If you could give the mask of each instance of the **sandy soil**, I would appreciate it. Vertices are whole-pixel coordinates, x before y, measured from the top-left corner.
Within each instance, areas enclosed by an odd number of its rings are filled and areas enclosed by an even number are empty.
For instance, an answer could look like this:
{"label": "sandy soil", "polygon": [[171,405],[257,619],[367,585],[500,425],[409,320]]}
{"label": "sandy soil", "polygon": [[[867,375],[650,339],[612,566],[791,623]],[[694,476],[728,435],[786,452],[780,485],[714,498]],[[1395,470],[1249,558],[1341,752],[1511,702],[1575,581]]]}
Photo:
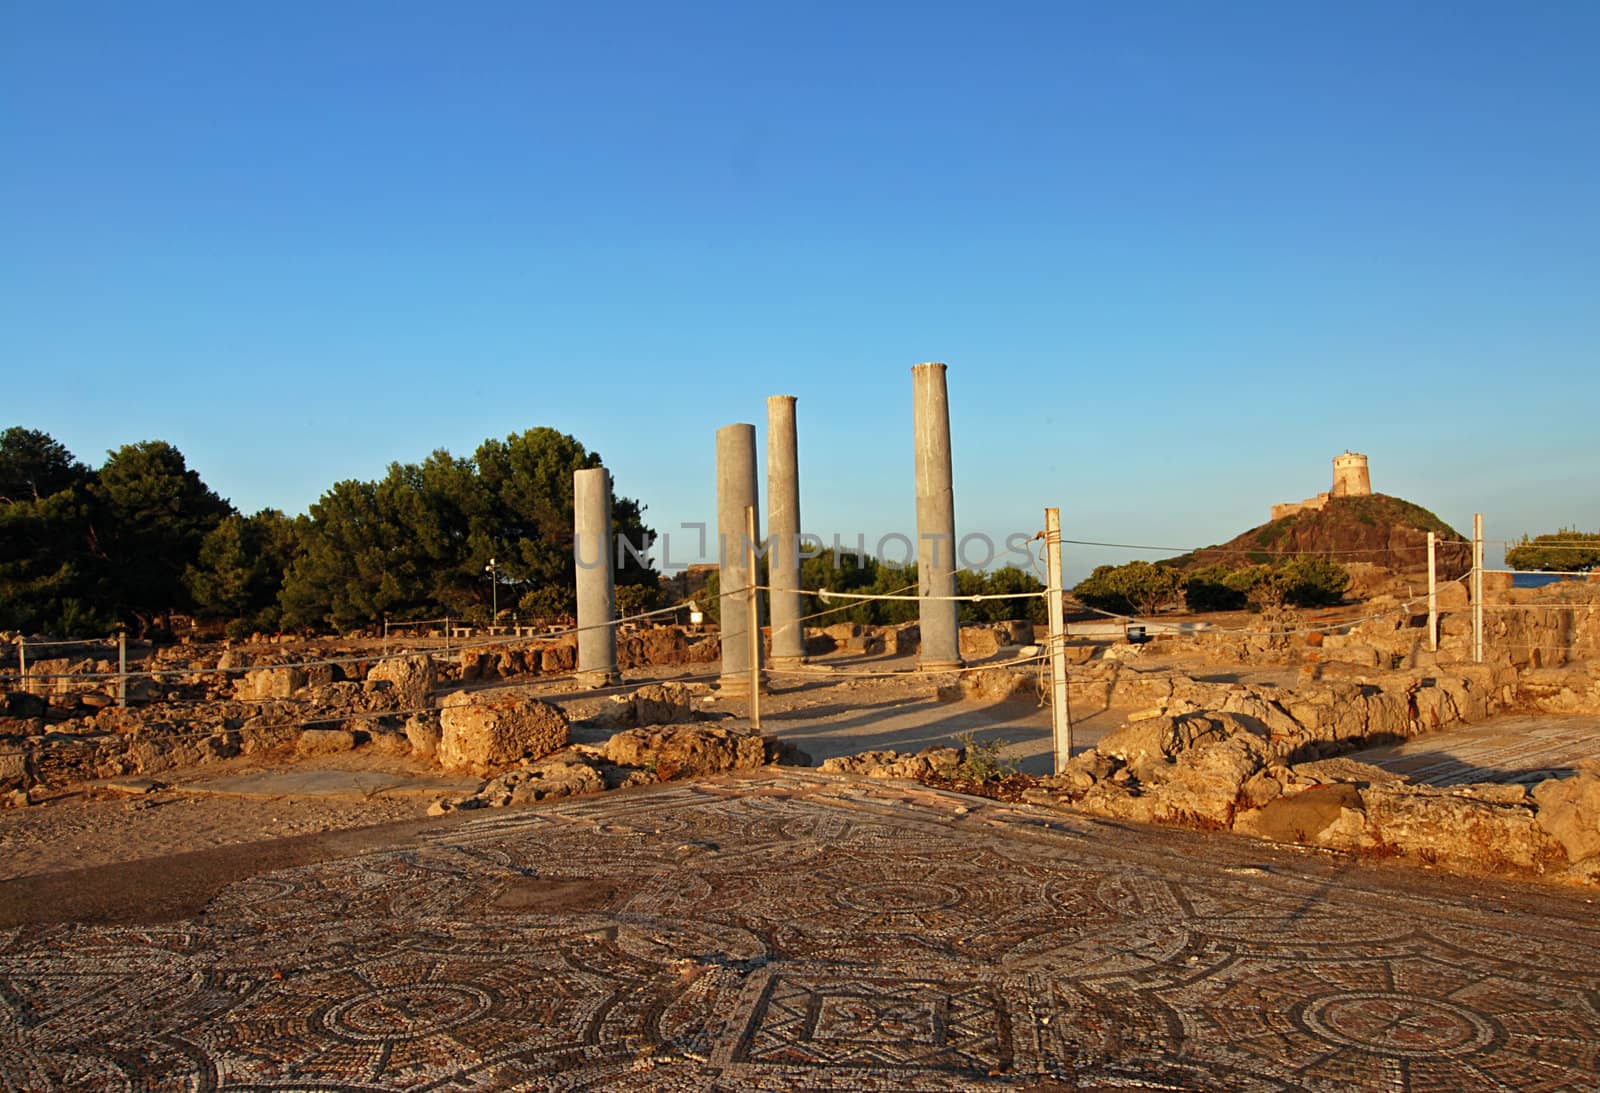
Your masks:
{"label": "sandy soil", "polygon": [[[276,769],[272,764],[234,761],[183,772],[165,772],[158,781],[175,788],[134,795],[95,787],[59,793],[33,807],[0,811],[0,880],[31,876],[239,844],[369,826],[423,817],[432,796],[403,795],[289,796],[269,798],[197,795],[182,791],[184,787],[229,774]],[[344,767],[362,769],[358,755],[345,757]],[[319,769],[341,769],[323,762]],[[309,761],[297,769],[313,769]]]}

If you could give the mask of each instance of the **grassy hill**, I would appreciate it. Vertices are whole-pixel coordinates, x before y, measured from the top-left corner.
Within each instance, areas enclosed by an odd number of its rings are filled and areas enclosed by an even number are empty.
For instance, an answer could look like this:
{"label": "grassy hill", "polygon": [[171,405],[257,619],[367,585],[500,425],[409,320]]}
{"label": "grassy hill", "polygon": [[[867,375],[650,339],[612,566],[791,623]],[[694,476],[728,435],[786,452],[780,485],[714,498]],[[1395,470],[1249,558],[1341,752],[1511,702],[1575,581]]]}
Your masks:
{"label": "grassy hill", "polygon": [[1296,513],[1246,531],[1228,542],[1173,559],[1169,563],[1186,569],[1219,563],[1231,566],[1271,562],[1283,556],[1307,553],[1322,555],[1341,563],[1366,562],[1397,571],[1421,569],[1427,565],[1427,533],[1432,530],[1440,541],[1437,551],[1440,580],[1452,580],[1470,569],[1471,549],[1464,537],[1424,507],[1383,493],[1359,497],[1331,498],[1322,510]]}

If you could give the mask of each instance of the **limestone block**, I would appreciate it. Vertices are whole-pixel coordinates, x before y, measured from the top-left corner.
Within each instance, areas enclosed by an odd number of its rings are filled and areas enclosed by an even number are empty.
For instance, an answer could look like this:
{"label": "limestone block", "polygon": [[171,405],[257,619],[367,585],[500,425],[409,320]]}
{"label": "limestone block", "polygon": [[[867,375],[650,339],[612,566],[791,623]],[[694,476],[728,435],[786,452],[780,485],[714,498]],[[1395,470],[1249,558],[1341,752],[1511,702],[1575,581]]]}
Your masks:
{"label": "limestone block", "polygon": [[1532,794],[1538,805],[1537,824],[1561,844],[1571,862],[1575,863],[1600,855],[1600,766],[1590,764],[1573,777],[1547,779],[1533,788]]}
{"label": "limestone block", "polygon": [[960,656],[965,660],[969,661],[986,659],[998,653],[1000,644],[992,626],[968,626],[960,628],[958,641]]}
{"label": "limestone block", "polygon": [[528,696],[503,692],[479,693],[458,692],[445,698],[440,713],[441,734],[436,756],[444,769],[488,776],[528,759],[539,759],[567,745],[570,728],[566,716],[559,708]]}
{"label": "limestone block", "polygon": [[1536,824],[1523,787],[1500,785],[1439,788],[1422,786],[1371,785],[1360,792],[1374,842],[1428,858],[1497,869],[1509,865],[1522,868],[1538,868],[1560,854],[1552,838]]}
{"label": "limestone block", "polygon": [[290,697],[308,685],[305,670],[292,666],[247,669],[242,678],[235,682],[236,697],[244,701],[257,701]]}
{"label": "limestone block", "polygon": [[387,682],[391,684],[392,701],[397,709],[410,711],[429,707],[432,703],[432,693],[437,681],[437,668],[432,657],[425,654],[392,657],[378,661],[369,670],[367,680],[369,684]]}
{"label": "limestone block", "polygon": [[643,685],[632,694],[633,725],[657,725],[682,723],[692,721],[694,713],[693,695],[689,687],[679,683],[667,683]]}
{"label": "limestone block", "polygon": [[439,719],[436,714],[429,713],[410,716],[405,723],[404,731],[411,748],[412,755],[420,760],[429,761],[436,759],[441,735]]}
{"label": "limestone block", "polygon": [[301,732],[296,742],[296,753],[303,756],[323,755],[349,751],[355,747],[356,742],[353,732],[341,729],[306,729]]}
{"label": "limestone block", "polygon": [[763,737],[750,731],[714,726],[683,726],[652,726],[627,730],[613,735],[606,743],[604,753],[606,760],[616,765],[652,769],[660,780],[682,777],[692,777],[763,766],[767,761],[768,749]]}

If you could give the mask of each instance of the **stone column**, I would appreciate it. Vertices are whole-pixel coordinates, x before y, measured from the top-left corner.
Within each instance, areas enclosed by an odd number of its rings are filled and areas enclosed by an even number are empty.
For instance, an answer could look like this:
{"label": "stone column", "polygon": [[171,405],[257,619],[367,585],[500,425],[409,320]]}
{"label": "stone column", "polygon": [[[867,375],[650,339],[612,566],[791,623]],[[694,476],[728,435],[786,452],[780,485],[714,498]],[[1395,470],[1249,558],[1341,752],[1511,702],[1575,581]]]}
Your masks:
{"label": "stone column", "polygon": [[[945,363],[924,363],[913,366],[916,494],[918,537],[919,597],[956,595],[955,574],[956,549],[953,501],[953,482]],[[952,600],[924,600],[919,601],[920,646],[919,667],[923,670],[957,667],[962,663],[959,654],[958,605]]]}
{"label": "stone column", "polygon": [[[748,565],[746,509],[758,506],[755,426],[741,423],[725,426],[717,431],[717,472],[719,593],[721,663],[719,685],[726,694],[749,694],[751,678],[750,626],[759,626],[759,595],[756,599],[757,617],[752,621],[747,588],[756,580]],[[760,536],[759,508],[756,509],[756,536]]]}
{"label": "stone column", "polygon": [[574,552],[576,575],[578,638],[578,681],[581,686],[600,687],[618,681],[615,626],[609,625],[615,618],[614,565],[611,523],[611,481],[607,468],[597,467],[574,471]]}
{"label": "stone column", "polygon": [[806,662],[800,590],[800,520],[795,396],[775,395],[768,398],[768,438],[767,461],[769,517],[768,534],[771,546],[769,557],[769,614],[772,631],[771,662],[774,667],[793,667]]}

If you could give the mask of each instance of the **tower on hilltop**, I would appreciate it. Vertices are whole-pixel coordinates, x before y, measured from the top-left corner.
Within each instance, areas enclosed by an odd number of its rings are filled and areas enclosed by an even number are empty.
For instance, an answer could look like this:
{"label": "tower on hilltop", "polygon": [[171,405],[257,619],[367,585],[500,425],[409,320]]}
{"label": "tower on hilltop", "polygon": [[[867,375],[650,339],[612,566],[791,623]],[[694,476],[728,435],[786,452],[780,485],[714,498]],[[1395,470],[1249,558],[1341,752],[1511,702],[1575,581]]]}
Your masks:
{"label": "tower on hilltop", "polygon": [[1331,493],[1333,497],[1370,496],[1372,492],[1367,455],[1347,451],[1333,458],[1333,483]]}

